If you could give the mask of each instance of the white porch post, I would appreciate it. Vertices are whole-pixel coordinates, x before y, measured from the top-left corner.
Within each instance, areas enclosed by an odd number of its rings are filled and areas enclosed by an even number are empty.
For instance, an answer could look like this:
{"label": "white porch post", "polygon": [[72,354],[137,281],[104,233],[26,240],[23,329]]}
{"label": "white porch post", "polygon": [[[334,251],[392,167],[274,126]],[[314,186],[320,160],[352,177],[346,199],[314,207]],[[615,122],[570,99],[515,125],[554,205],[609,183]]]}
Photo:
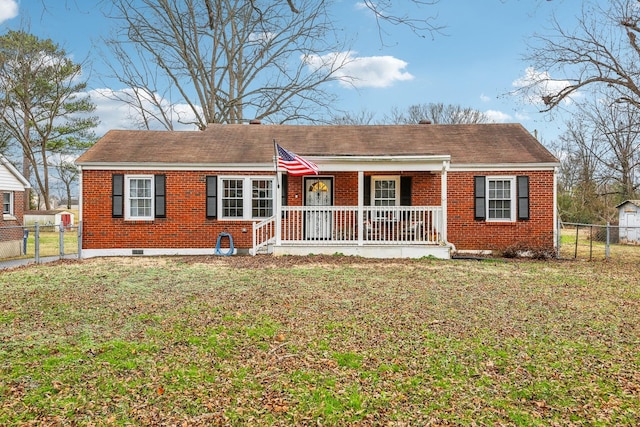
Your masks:
{"label": "white porch post", "polygon": [[281,204],[282,196],[282,189],[281,185],[282,179],[282,171],[277,171],[276,181],[277,179],[276,188],[276,193],[274,202],[275,206],[275,239],[276,237],[275,245],[280,247],[282,238],[281,239],[282,225],[282,202]]}
{"label": "white porch post", "polygon": [[441,197],[442,219],[442,240],[447,243],[447,227],[448,229],[447,220],[447,173],[449,166],[449,161],[443,161],[441,176]]}
{"label": "white porch post", "polygon": [[360,170],[358,173],[358,199],[357,222],[357,233],[358,245],[361,246],[363,245],[364,232],[363,227],[364,229],[364,172]]}

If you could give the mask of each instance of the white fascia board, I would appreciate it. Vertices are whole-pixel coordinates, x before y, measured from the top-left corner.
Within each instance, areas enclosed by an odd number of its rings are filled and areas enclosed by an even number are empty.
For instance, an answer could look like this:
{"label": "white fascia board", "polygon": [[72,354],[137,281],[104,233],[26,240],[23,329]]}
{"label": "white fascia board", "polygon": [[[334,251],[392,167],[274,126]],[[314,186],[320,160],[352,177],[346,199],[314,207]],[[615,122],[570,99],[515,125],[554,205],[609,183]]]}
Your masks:
{"label": "white fascia board", "polygon": [[275,165],[272,163],[268,164],[187,164],[149,163],[77,163],[82,170],[133,170],[137,171],[160,170],[183,171],[235,171],[258,172],[270,172],[275,173]]}
{"label": "white fascia board", "polygon": [[444,163],[450,161],[450,155],[434,155],[430,156],[326,156],[315,158],[309,156],[309,160],[314,161],[319,167],[321,171],[334,171],[338,172],[347,171],[396,171],[400,170],[407,171],[441,171]]}
{"label": "white fascia board", "polygon": [[451,164],[449,170],[451,172],[461,172],[476,171],[480,172],[501,171],[551,171],[560,166],[560,163],[523,163],[503,164],[497,163],[495,164]]}
{"label": "white fascia board", "polygon": [[[436,156],[354,156],[304,157],[318,164],[320,172],[358,171],[362,170],[371,171],[442,171],[443,163],[450,161],[450,155],[440,155]],[[234,164],[182,164],[160,163],[84,163],[78,163],[82,170],[136,170],[143,171],[147,170],[216,171],[276,172],[275,163],[247,164],[238,163]]]}

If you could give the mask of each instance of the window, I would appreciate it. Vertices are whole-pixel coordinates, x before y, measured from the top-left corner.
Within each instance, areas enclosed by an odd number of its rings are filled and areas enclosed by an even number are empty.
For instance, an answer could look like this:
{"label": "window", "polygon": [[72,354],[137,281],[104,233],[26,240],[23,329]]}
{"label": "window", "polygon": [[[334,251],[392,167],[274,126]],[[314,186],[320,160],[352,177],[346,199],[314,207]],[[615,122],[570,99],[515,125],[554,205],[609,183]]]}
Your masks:
{"label": "window", "polygon": [[515,222],[517,217],[518,220],[529,220],[529,176],[497,176],[493,177],[477,176],[474,179],[475,219],[497,222]]}
{"label": "window", "polygon": [[272,180],[261,179],[252,180],[252,218],[263,218],[270,217],[273,213],[273,197]]}
{"label": "window", "polygon": [[514,201],[513,197],[515,192],[513,188],[513,179],[491,178],[487,179],[488,187],[488,192],[487,196],[488,204],[487,220],[509,221],[513,221],[514,217],[513,213]]}
{"label": "window", "polygon": [[3,198],[3,214],[6,215],[12,215],[13,213],[13,193],[9,192],[4,192],[3,194],[2,192]]}
{"label": "window", "polygon": [[[221,219],[241,219],[248,220],[256,218],[266,218],[273,215],[274,197],[274,178],[225,177],[221,177],[219,181],[221,193],[220,202]],[[207,190],[212,194],[216,192]]]}
{"label": "window", "polygon": [[153,202],[154,198],[153,185],[153,176],[132,175],[125,178],[125,193],[127,196],[125,199],[125,219],[146,220],[153,219]]}
{"label": "window", "polygon": [[243,218],[244,214],[243,213],[243,179],[222,179],[222,186],[223,190],[222,201],[222,216],[232,218]]}
{"label": "window", "polygon": [[[400,178],[396,176],[384,176],[374,177],[372,179],[371,197],[372,205],[376,207],[399,206],[400,188]],[[397,213],[375,210],[375,217],[380,218],[384,218],[388,220],[395,219]]]}
{"label": "window", "polygon": [[111,195],[112,203],[112,218],[123,218],[127,220],[151,220],[155,218],[166,218],[166,175],[161,174],[153,175],[134,175],[112,174],[112,191]]}
{"label": "window", "polygon": [[373,206],[397,206],[399,198],[399,177],[372,177],[373,184],[372,187],[372,196]]}

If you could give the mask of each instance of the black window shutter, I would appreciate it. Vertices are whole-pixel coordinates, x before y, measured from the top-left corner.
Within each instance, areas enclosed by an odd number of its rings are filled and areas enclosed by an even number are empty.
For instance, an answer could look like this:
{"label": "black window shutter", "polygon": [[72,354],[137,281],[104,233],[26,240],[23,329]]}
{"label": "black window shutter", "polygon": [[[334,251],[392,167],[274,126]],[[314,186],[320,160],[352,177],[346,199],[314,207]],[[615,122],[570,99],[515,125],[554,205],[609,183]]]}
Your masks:
{"label": "black window shutter", "polygon": [[166,189],[166,175],[154,175],[154,185],[155,199],[154,203],[155,211],[155,218],[166,218]]}
{"label": "black window shutter", "polygon": [[400,181],[400,206],[412,206],[412,176],[401,176]]}
{"label": "black window shutter", "polygon": [[484,176],[474,176],[474,194],[475,216],[474,214],[476,220],[484,220],[486,217],[486,180]]}
{"label": "black window shutter", "polygon": [[367,206],[371,206],[371,176],[364,176],[364,205]]}
{"label": "black window shutter", "polygon": [[518,219],[523,220],[530,220],[530,215],[529,188],[529,176],[517,176],[517,186],[518,208]]}
{"label": "black window shutter", "polygon": [[112,217],[117,218],[122,218],[124,211],[124,174],[112,174]]}
{"label": "black window shutter", "polygon": [[217,218],[217,176],[206,176],[206,214],[207,218]]}

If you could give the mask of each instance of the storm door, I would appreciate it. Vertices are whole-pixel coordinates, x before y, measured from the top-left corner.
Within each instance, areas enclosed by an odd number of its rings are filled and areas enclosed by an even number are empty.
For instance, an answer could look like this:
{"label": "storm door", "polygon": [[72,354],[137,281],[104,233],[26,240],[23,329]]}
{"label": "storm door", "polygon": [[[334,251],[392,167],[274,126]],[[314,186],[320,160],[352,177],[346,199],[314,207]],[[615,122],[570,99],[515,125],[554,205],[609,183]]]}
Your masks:
{"label": "storm door", "polygon": [[326,240],[331,239],[332,233],[332,213],[330,209],[322,208],[332,206],[333,202],[333,195],[332,188],[333,178],[328,178],[307,177],[304,179],[305,189],[305,206],[307,206],[305,216],[305,239]]}

